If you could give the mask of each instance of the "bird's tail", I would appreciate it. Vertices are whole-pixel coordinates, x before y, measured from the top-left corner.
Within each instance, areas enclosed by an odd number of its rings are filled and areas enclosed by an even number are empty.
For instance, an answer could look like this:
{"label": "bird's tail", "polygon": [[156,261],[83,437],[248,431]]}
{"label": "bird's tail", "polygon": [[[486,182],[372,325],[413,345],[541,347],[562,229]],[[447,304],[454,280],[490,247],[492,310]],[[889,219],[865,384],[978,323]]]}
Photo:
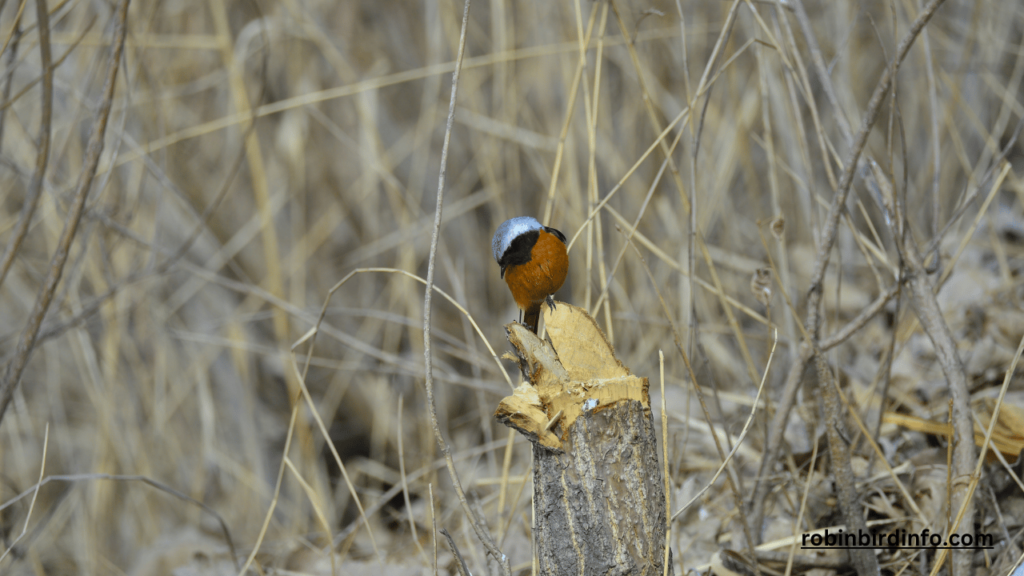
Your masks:
{"label": "bird's tail", "polygon": [[524,312],[524,323],[536,334],[538,331],[540,314],[541,312],[541,303],[536,303]]}

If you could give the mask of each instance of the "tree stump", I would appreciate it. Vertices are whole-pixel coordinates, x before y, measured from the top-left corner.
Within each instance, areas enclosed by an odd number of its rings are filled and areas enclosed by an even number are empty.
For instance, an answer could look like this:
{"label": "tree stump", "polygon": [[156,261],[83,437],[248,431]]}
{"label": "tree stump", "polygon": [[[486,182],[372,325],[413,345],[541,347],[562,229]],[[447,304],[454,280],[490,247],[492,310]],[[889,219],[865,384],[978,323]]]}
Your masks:
{"label": "tree stump", "polygon": [[526,381],[500,403],[495,415],[498,420],[524,434],[533,443],[534,463],[533,470],[536,550],[542,574],[604,575],[613,574],[662,575],[665,561],[666,505],[651,412],[647,378],[635,377],[617,358],[594,319],[584,310],[559,301],[555,310],[543,307],[549,342],[543,341],[524,326],[513,322],[505,328]]}

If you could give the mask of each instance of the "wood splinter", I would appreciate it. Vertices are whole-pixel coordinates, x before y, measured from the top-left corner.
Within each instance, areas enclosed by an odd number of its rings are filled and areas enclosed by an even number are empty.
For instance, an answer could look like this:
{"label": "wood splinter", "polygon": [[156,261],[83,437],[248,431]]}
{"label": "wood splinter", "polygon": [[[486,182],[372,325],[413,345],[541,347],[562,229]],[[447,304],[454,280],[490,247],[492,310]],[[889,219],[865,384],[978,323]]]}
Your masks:
{"label": "wood splinter", "polygon": [[584,310],[559,301],[553,311],[545,307],[543,313],[549,341],[543,341],[522,324],[506,324],[507,335],[526,381],[500,403],[494,416],[501,422],[521,432],[533,443],[536,548],[542,574],[662,574],[665,556],[666,506],[650,407],[648,379],[634,375],[619,361],[593,318]]}

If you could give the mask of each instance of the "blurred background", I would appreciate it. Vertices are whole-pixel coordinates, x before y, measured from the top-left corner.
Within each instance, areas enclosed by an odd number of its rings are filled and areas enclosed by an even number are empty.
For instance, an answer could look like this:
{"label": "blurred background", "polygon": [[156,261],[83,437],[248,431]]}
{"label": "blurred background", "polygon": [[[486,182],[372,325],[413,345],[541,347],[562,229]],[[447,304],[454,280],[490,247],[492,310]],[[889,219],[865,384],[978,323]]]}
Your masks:
{"label": "blurred background", "polygon": [[[448,530],[477,574],[490,569],[451,487],[429,424],[423,376],[423,296],[442,147],[463,4],[448,0],[138,0],[130,4],[127,37],[102,157],[61,282],[0,432],[0,572],[15,574],[233,574],[238,571],[217,518],[162,486],[204,503],[223,518],[241,562],[251,555],[262,574],[430,573],[434,562],[434,526]],[[851,148],[841,125],[858,129],[871,94],[923,3],[914,0],[808,3],[805,22],[788,3],[648,0],[473,0],[450,147],[435,279],[432,328],[436,408],[464,487],[518,574],[532,571],[530,445],[493,421],[493,410],[521,376],[509,360],[503,326],[519,316],[490,252],[491,234],[509,216],[532,215],[572,238],[569,279],[556,297],[590,310],[632,372],[650,378],[658,423],[663,400],[668,410],[668,463],[675,511],[708,482],[720,463],[674,337],[691,358],[718,431],[735,439],[753,409],[754,421],[734,460],[748,491],[760,464],[767,424],[800,332],[818,233]],[[914,42],[864,148],[905,204],[909,232],[943,277],[939,297],[979,401],[994,397],[1024,330],[1024,153],[1014,135],[1024,114],[1024,3],[947,0]],[[101,101],[116,18],[115,3],[98,0],[48,0],[53,86],[50,154],[37,209],[0,289],[0,354],[5,365],[13,356],[62,231]],[[895,299],[828,357],[855,407],[872,427],[886,411],[944,424],[949,404],[945,381],[905,299]],[[44,104],[36,0],[0,0],[3,108],[0,112],[0,239],[9,247],[37,164]],[[826,276],[823,335],[832,334],[895,284],[899,263],[885,209],[893,200],[857,177]],[[805,382],[773,474],[765,541],[837,523],[825,465],[808,463],[819,427],[813,382]],[[735,501],[722,479],[673,522],[675,573],[706,566],[731,542]],[[912,460],[933,483],[916,489],[941,528],[947,442],[943,436],[886,423],[881,439],[893,467]],[[981,531],[1020,534],[1024,492],[997,463],[1002,513],[981,514]],[[1020,555],[1020,537],[1005,539],[980,572]],[[904,505],[882,488],[874,515],[898,518]],[[860,442],[855,467],[867,480],[873,452]],[[886,573],[927,564],[927,558],[895,558]],[[806,484],[816,511],[796,520]],[[1024,405],[1019,372],[1005,403]],[[452,554],[439,543],[440,571],[454,572]],[[665,352],[665,400],[659,391],[658,350]],[[766,403],[752,400],[766,371]],[[326,304],[324,322],[313,343],[310,332]],[[94,475],[138,475],[152,483]],[[814,54],[832,81],[823,84]]]}

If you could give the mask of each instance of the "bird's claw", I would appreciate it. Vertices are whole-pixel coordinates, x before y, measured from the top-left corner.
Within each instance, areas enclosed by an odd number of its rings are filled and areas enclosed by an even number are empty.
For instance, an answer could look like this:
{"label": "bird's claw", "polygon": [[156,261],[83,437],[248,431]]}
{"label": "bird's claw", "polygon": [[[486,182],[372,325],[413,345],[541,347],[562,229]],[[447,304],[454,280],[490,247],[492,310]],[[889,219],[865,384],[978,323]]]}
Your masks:
{"label": "bird's claw", "polygon": [[545,300],[549,307],[552,312],[554,311],[556,307],[555,302],[553,298],[553,295],[548,295]]}

